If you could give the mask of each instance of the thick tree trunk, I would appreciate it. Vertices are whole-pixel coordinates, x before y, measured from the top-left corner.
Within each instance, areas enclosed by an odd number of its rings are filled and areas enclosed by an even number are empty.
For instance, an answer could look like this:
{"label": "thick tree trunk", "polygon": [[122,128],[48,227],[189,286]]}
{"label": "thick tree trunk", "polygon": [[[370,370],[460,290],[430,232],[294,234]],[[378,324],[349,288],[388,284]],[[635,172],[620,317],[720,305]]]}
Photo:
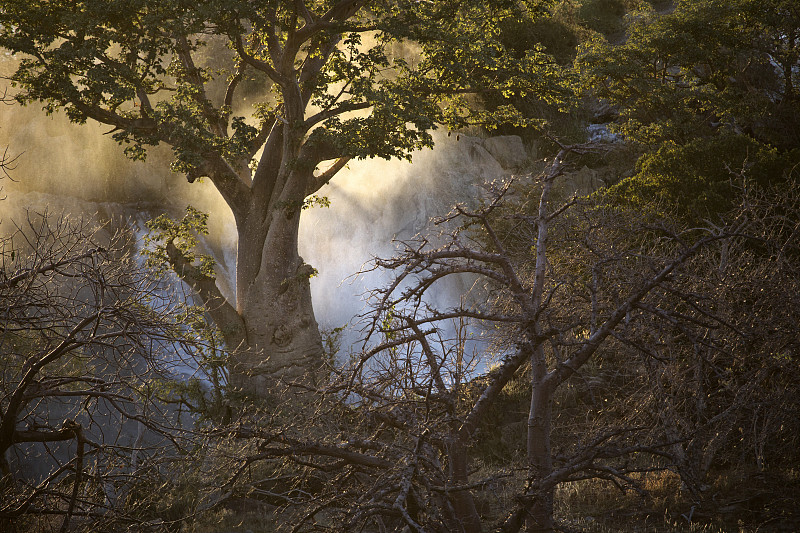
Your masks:
{"label": "thick tree trunk", "polygon": [[322,364],[322,343],[312,306],[309,278],[313,275],[314,269],[305,263],[299,255],[297,246],[298,238],[299,210],[275,209],[263,221],[258,211],[240,224],[237,269],[237,311],[244,322],[246,333],[245,345],[236,349],[231,370],[231,383],[246,392],[264,397],[279,385],[281,381],[300,380],[306,384],[314,383],[316,372]]}
{"label": "thick tree trunk", "polygon": [[553,512],[553,504],[554,490],[552,486],[541,487],[540,482],[552,473],[551,438],[551,423],[552,395],[550,389],[544,381],[547,371],[545,358],[542,347],[538,345],[532,357],[531,379],[532,391],[528,423],[527,447],[531,503],[526,520],[526,532],[531,533],[549,533],[554,531]]}

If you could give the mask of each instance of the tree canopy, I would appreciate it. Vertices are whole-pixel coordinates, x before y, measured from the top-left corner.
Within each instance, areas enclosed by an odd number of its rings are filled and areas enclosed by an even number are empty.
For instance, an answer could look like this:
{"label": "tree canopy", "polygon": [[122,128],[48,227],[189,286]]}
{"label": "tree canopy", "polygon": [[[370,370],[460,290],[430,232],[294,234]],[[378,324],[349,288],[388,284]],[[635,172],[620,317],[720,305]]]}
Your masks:
{"label": "tree canopy", "polygon": [[[310,165],[338,157],[407,157],[410,150],[432,144],[429,132],[437,124],[465,125],[499,120],[474,110],[464,95],[480,91],[523,95],[534,94],[552,101],[563,101],[567,93],[550,58],[535,48],[518,57],[508,55],[497,39],[499,23],[543,9],[539,2],[249,2],[209,2],[92,1],[79,3],[41,2],[4,2],[1,46],[25,55],[12,80],[21,90],[14,97],[23,104],[42,100],[49,113],[61,108],[77,123],[92,119],[118,127],[114,134],[132,157],[144,157],[145,146],[164,141],[175,148],[174,169],[194,175],[209,158],[242,173],[278,118],[289,124],[308,145],[298,164]],[[261,81],[251,117],[239,116],[241,85],[258,76]],[[217,46],[214,51],[228,57],[197,59],[214,39],[223,39],[229,51]],[[404,57],[391,48],[398,42],[417,43],[412,57]],[[211,95],[207,87],[211,83],[227,82],[226,91]],[[507,109],[503,119],[522,121],[529,119]]]}
{"label": "tree canopy", "polygon": [[643,153],[633,177],[620,185],[620,197],[629,197],[643,207],[646,203],[677,206],[676,216],[705,217],[731,208],[730,172],[747,167],[751,180],[762,185],[788,178],[781,169],[792,168],[800,159],[798,129],[798,95],[795,89],[800,65],[800,12],[795,2],[739,0],[735,1],[695,0],[680,2],[672,13],[642,15],[629,27],[626,42],[613,46],[600,37],[583,44],[577,62],[586,90],[609,103],[618,111],[617,128],[627,141],[639,145]]}

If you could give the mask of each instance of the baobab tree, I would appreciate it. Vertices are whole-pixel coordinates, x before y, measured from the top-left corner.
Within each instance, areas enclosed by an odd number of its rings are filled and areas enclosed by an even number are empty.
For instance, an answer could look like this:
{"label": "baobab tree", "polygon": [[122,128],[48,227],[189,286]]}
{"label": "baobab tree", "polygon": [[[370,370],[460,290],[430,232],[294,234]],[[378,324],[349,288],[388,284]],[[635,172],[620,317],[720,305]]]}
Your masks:
{"label": "baobab tree", "polygon": [[[22,55],[18,70],[9,77],[18,90],[12,97],[20,103],[43,102],[47,113],[62,109],[73,122],[97,121],[114,129],[109,131],[133,159],[144,159],[148,147],[163,143],[174,150],[173,169],[191,182],[206,176],[214,185],[234,215],[238,237],[235,299],[226,299],[216,285],[212,268],[198,263],[177,224],[162,224],[161,256],[199,295],[234,354],[231,382],[261,395],[279,378],[309,377],[321,362],[322,348],[308,282],[315,270],[298,256],[298,222],[303,207],[355,157],[408,158],[412,150],[432,146],[431,132],[439,123],[455,127],[471,124],[531,123],[510,105],[491,111],[473,107],[475,94],[530,95],[552,103],[564,102],[568,93],[553,60],[538,49],[511,56],[497,39],[499,26],[507,19],[538,16],[544,8],[537,2],[320,0],[203,2],[91,0],[80,4],[42,2],[6,2],[0,14],[0,46]],[[215,58],[201,57],[208,43],[227,45]],[[394,45],[412,43],[412,58],[393,54]]]}

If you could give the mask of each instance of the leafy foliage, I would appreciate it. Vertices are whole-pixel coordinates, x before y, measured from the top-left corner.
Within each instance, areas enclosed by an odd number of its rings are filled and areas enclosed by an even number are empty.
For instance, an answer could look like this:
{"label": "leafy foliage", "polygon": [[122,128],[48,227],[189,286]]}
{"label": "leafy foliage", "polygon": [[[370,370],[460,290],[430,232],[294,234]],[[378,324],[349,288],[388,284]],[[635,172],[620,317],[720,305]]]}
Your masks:
{"label": "leafy foliage", "polygon": [[202,274],[211,278],[215,276],[214,270],[215,262],[211,256],[206,254],[196,254],[195,249],[198,243],[198,235],[208,235],[207,223],[208,215],[199,211],[191,206],[187,206],[186,213],[182,219],[176,222],[165,215],[160,215],[146,224],[149,232],[144,238],[146,247],[142,252],[147,258],[148,266],[161,269],[163,273],[170,261],[167,249],[168,245],[174,246],[185,257],[187,262],[191,263],[195,261],[199,262],[198,268]]}
{"label": "leafy foliage", "polygon": [[[644,154],[638,160],[635,175],[622,181],[604,193],[608,198],[623,202],[628,202],[644,211],[653,210],[687,220],[714,219],[736,207],[736,191],[743,186],[763,189],[776,182],[783,182],[789,179],[793,167],[797,162],[798,152],[783,154],[746,136],[729,134],[723,134],[709,138],[696,138],[684,144],[677,144],[671,141],[665,142],[656,150]],[[747,169],[747,180],[744,184],[734,174],[742,169]]]}
{"label": "leafy foliage", "polygon": [[[480,91],[537,95],[556,101],[564,96],[550,59],[532,46],[522,57],[511,57],[496,40],[499,25],[523,12],[537,18],[543,9],[539,2],[373,2],[357,16],[330,21],[325,31],[307,42],[297,42],[300,15],[293,2],[273,2],[265,8],[247,1],[227,2],[206,1],[195,3],[137,1],[89,1],[75,5],[47,2],[7,2],[0,20],[3,26],[0,46],[26,55],[12,79],[21,90],[16,97],[22,104],[42,100],[48,113],[63,108],[76,123],[92,119],[119,127],[113,138],[126,145],[130,156],[143,159],[146,147],[162,141],[172,145],[176,157],[173,170],[185,173],[199,166],[205,153],[213,152],[232,162],[248,157],[265,121],[272,119],[284,103],[285,81],[277,72],[289,65],[274,64],[277,47],[297,47],[294,69],[320,59],[325,63],[316,75],[301,80],[302,90],[325,116],[308,140],[333,139],[341,157],[404,157],[414,149],[433,143],[428,132],[442,122],[455,127],[492,120],[488,115],[467,112],[472,106],[460,95]],[[202,88],[208,82],[222,77],[223,71],[188,61],[208,43],[208,35],[220,36],[239,49],[239,58],[225,67],[235,77],[261,63],[281,88],[260,105],[255,121],[233,114],[236,101],[213,102]],[[391,55],[392,44],[406,40],[418,43],[421,49],[419,61]],[[332,8],[333,2],[311,2],[305,7],[310,12]],[[345,117],[338,111],[371,108],[367,115]],[[521,114],[508,113],[507,119],[526,120]]]}
{"label": "leafy foliage", "polygon": [[[588,93],[607,102],[618,111],[617,129],[628,142],[637,144],[644,153],[633,176],[617,189],[618,198],[628,197],[641,205],[653,201],[663,208],[673,209],[676,215],[699,219],[732,207],[724,200],[732,196],[730,187],[731,169],[753,166],[750,179],[759,186],[788,179],[788,170],[799,162],[796,116],[798,102],[794,85],[800,59],[796,52],[800,44],[795,29],[800,21],[796,7],[777,0],[769,2],[694,0],[681,2],[672,14],[642,16],[631,25],[626,43],[614,46],[598,38],[583,44],[576,63]],[[775,22],[780,13],[782,23]]]}
{"label": "leafy foliage", "polygon": [[611,34],[620,31],[623,27],[622,20],[626,12],[626,7],[622,0],[585,0],[581,4],[578,10],[577,15],[580,22],[593,30],[603,34]]}

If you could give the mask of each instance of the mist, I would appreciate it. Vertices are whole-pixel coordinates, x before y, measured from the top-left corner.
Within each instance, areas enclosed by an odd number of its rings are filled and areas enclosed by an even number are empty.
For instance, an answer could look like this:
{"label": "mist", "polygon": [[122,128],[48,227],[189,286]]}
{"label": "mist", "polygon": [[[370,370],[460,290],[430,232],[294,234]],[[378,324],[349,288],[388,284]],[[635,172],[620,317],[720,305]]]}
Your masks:
{"label": "mist", "polygon": [[[482,193],[481,184],[489,180],[497,179],[508,173],[487,150],[480,139],[474,137],[439,134],[434,149],[414,153],[411,162],[372,160],[354,162],[320,192],[330,200],[331,208],[312,208],[301,216],[300,245],[302,257],[320,273],[311,280],[316,316],[323,330],[355,325],[356,319],[367,310],[365,296],[370,290],[388,283],[390,273],[375,271],[358,274],[375,257],[391,257],[399,244],[430,228],[430,218],[446,215],[456,202],[475,206]],[[441,309],[459,305],[461,296],[468,292],[474,281],[468,276],[439,281],[429,294],[430,302]],[[343,343],[345,347],[352,345],[359,336],[356,328],[345,333]],[[523,147],[518,143],[517,161],[521,164],[525,157]]]}
{"label": "mist", "polygon": [[[527,162],[527,153],[518,137],[483,140],[471,136],[436,134],[436,148],[413,153],[412,161],[365,160],[352,162],[318,193],[330,200],[330,207],[312,207],[301,215],[300,254],[319,273],[311,281],[316,318],[323,330],[353,325],[365,308],[364,295],[370,290],[387,282],[386,274],[374,273],[356,275],[372,258],[391,256],[398,240],[407,240],[426,228],[431,217],[445,215],[456,202],[473,203],[480,197],[479,183],[498,178]],[[60,114],[47,116],[38,108],[5,105],[0,122],[0,145],[19,157],[10,177],[0,180],[5,201],[0,201],[0,234],[13,230],[12,220],[22,220],[28,211],[93,218],[98,225],[113,219],[124,220],[139,237],[145,234],[145,222],[162,212],[179,219],[188,204],[209,214],[209,235],[202,240],[203,252],[212,254],[217,263],[218,285],[227,298],[235,293],[236,228],[231,212],[208,180],[189,184],[183,176],[169,172],[170,150],[161,146],[150,150],[147,163],[129,161],[107,133],[110,128],[93,123],[77,126]],[[460,295],[468,290],[472,280],[464,279],[441,283],[431,295],[441,307],[458,304]],[[359,337],[355,327],[344,335],[343,348],[350,347]]]}

